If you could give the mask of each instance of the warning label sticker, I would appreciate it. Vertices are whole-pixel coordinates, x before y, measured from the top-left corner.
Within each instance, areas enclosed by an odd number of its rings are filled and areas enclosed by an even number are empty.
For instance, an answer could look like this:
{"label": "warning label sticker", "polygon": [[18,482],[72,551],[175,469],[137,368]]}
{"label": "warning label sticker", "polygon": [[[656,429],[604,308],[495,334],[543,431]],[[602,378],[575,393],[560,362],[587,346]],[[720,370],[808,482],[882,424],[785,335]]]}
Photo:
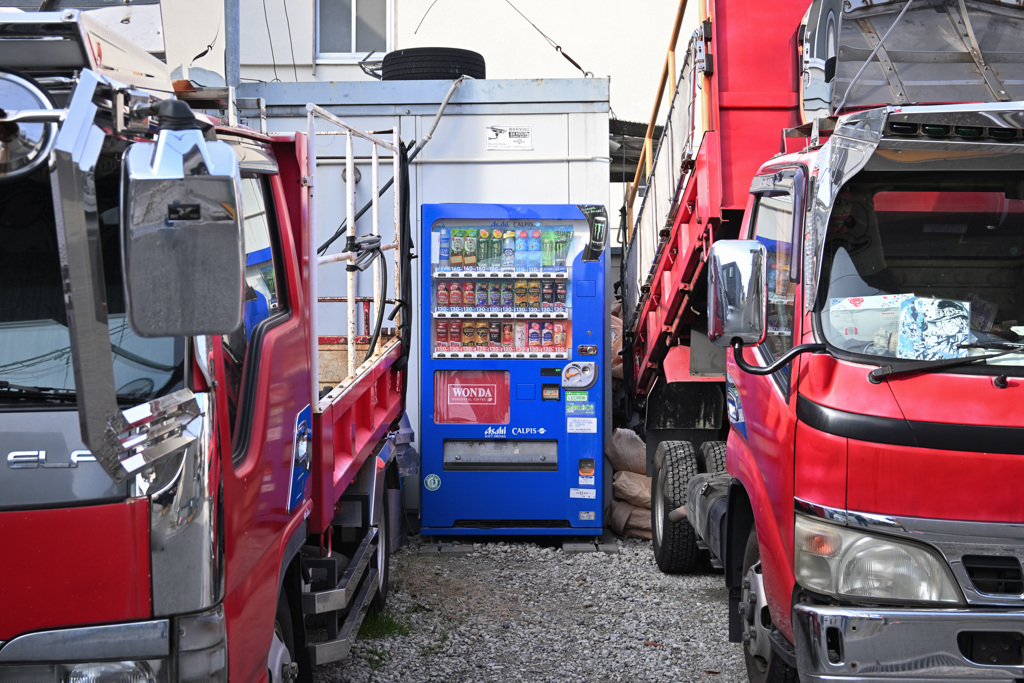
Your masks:
{"label": "warning label sticker", "polygon": [[567,433],[597,433],[597,417],[567,417]]}
{"label": "warning label sticker", "polygon": [[486,140],[486,150],[533,150],[532,126],[485,126]]}

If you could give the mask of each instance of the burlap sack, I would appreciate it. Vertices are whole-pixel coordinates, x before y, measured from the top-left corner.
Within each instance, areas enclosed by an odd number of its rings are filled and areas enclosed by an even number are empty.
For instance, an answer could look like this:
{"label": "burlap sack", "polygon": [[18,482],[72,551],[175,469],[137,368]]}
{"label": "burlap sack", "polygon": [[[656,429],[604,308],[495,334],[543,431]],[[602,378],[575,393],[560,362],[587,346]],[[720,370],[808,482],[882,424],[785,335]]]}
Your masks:
{"label": "burlap sack", "polygon": [[647,509],[651,509],[651,477],[627,471],[616,471],[613,476],[613,496],[635,506]]}
{"label": "burlap sack", "polygon": [[646,448],[642,439],[632,430],[621,428],[616,428],[606,446],[606,453],[614,471],[626,471],[641,474],[646,474]]}
{"label": "burlap sack", "polygon": [[611,348],[611,377],[619,379],[623,379],[623,357],[621,354],[623,344],[622,333],[623,324],[620,318],[613,315],[610,320],[611,322],[611,337],[612,341]]}
{"label": "burlap sack", "polygon": [[651,540],[651,518],[650,511],[630,504],[624,501],[612,499],[608,513],[608,524],[611,529],[621,536],[628,536]]}

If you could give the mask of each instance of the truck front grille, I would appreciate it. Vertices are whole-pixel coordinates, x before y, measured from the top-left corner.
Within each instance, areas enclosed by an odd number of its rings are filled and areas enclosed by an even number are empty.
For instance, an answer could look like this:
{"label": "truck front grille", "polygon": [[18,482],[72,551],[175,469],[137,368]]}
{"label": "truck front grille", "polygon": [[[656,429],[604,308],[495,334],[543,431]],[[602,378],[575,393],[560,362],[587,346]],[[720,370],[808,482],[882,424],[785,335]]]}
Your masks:
{"label": "truck front grille", "polygon": [[992,595],[1019,595],[1024,594],[1024,580],[1020,563],[1016,557],[996,556],[966,555],[962,557],[963,565],[976,590],[980,593]]}

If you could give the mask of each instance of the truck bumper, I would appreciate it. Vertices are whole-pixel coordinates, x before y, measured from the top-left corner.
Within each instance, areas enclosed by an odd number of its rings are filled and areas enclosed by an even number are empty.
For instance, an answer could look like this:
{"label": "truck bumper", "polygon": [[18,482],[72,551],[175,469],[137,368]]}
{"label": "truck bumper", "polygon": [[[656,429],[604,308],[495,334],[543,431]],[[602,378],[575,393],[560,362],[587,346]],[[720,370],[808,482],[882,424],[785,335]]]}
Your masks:
{"label": "truck bumper", "polygon": [[801,681],[890,681],[901,680],[924,681],[1012,681],[1024,679],[1024,611],[987,611],[960,609],[876,609],[808,605],[800,604],[793,607],[794,642]]}

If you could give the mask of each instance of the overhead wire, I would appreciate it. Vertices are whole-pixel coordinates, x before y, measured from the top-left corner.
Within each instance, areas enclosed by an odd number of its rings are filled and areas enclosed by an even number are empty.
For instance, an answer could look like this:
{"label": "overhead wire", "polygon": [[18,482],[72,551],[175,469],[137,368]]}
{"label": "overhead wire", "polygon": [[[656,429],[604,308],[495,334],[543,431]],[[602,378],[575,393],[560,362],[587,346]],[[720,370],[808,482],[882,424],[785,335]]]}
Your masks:
{"label": "overhead wire", "polygon": [[299,81],[295,56],[294,51],[294,47],[291,28],[290,27],[290,19],[288,9],[288,0],[282,0],[286,21],[287,30],[293,71],[295,81]]}
{"label": "overhead wire", "polygon": [[272,63],[274,74],[274,81],[279,82],[281,81],[277,72],[276,56],[274,52],[272,31],[270,27],[266,3],[266,0],[262,0],[263,10],[265,22],[268,34],[268,42],[270,47]]}
{"label": "overhead wire", "polygon": [[575,67],[582,72],[585,77],[593,77],[593,73],[586,70],[570,56],[566,53],[558,43],[544,33],[543,31],[509,0],[505,0],[507,4],[511,7],[525,20],[560,54]]}

